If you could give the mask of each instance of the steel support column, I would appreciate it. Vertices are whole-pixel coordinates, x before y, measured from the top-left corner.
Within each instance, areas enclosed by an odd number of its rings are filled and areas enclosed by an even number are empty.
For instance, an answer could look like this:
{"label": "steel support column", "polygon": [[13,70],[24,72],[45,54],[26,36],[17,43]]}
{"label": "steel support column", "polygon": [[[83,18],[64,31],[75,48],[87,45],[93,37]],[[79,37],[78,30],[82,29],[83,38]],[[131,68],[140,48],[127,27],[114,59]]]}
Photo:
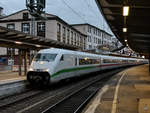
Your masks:
{"label": "steel support column", "polygon": [[20,77],[22,74],[21,66],[22,64],[22,52],[19,48],[19,59],[18,66],[19,70],[18,68],[19,74]]}
{"label": "steel support column", "polygon": [[24,50],[23,54],[24,52],[23,56],[24,54],[24,75],[28,74],[27,73],[27,50]]}
{"label": "steel support column", "polygon": [[149,76],[150,74],[150,52],[149,54],[149,58],[148,56],[149,64]]}

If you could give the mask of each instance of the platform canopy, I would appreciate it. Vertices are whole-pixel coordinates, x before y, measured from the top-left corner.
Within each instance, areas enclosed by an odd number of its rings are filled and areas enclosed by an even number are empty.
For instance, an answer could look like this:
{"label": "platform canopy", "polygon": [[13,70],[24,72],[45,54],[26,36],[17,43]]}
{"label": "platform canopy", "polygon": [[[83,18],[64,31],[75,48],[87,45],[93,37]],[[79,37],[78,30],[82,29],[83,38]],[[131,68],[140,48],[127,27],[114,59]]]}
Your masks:
{"label": "platform canopy", "polygon": [[[150,52],[150,0],[96,0],[98,6],[103,15],[110,27],[112,31],[115,35],[121,42],[124,45],[129,45],[129,47],[135,51],[145,55],[148,55]],[[123,16],[123,8],[124,6],[128,6],[129,8],[129,12],[128,16]],[[124,31],[123,33],[123,29],[124,27]]]}
{"label": "platform canopy", "polygon": [[7,29],[8,28],[2,27],[0,25],[0,47],[19,48],[17,49],[27,49],[32,50],[41,49],[53,47],[60,48],[69,49],[73,50],[81,48],[79,46],[75,46],[56,41],[56,40],[47,39],[43,37],[40,37],[27,34],[23,33],[19,31]]}

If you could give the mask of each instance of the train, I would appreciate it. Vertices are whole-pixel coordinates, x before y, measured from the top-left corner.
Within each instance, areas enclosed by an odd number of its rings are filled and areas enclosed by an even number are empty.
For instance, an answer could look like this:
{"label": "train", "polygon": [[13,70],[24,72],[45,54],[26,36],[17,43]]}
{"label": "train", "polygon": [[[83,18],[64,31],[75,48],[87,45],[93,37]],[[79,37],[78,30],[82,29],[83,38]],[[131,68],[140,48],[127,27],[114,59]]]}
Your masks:
{"label": "train", "polygon": [[78,77],[90,73],[108,69],[113,69],[122,67],[135,65],[147,63],[148,62],[146,59],[134,58],[130,58],[111,56],[95,54],[84,52],[75,51],[62,49],[54,48],[48,48],[50,49],[46,49],[40,50],[37,54],[33,59],[29,69],[27,73],[27,80],[28,80],[30,84],[34,84],[34,85],[38,84],[47,85],[59,82],[59,81],[67,79],[74,77]]}

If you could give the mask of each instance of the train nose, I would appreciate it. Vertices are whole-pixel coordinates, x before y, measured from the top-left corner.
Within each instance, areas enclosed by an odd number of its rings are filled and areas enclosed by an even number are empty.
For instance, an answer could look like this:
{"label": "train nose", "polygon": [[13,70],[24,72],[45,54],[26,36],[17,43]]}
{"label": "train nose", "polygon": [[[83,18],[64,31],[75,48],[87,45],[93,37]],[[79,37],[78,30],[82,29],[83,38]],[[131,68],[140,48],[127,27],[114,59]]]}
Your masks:
{"label": "train nose", "polygon": [[34,76],[34,79],[36,83],[38,83],[42,82],[43,78],[40,76]]}
{"label": "train nose", "polygon": [[49,73],[45,72],[28,72],[27,76],[27,80],[30,81],[28,82],[34,85],[40,84],[41,85],[48,85],[50,82],[50,77]]}

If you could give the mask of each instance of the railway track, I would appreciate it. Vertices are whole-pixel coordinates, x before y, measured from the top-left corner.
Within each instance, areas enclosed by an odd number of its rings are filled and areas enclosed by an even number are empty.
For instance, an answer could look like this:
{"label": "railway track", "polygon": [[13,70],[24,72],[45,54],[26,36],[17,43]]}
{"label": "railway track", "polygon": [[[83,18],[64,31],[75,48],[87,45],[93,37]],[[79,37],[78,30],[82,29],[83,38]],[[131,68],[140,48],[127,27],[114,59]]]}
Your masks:
{"label": "railway track", "polygon": [[0,109],[3,109],[7,107],[11,106],[16,103],[23,101],[26,99],[28,99],[40,94],[44,92],[40,90],[27,90],[27,91],[20,94],[15,95],[3,98],[0,100]]}
{"label": "railway track", "polygon": [[[80,111],[81,109],[92,96],[100,89],[107,80],[108,79],[107,77],[120,71],[122,70],[117,70],[112,72],[103,73],[102,72],[100,76],[97,76],[89,77],[80,81],[79,80],[73,81],[64,85],[59,84],[57,87],[57,84],[55,89],[55,84],[52,88],[44,90],[32,90],[28,92],[22,93],[22,94],[2,99],[2,101],[0,98],[0,113],[8,113],[12,112],[19,113],[30,113],[28,112],[37,113],[42,113],[40,112],[46,113],[54,113],[50,111],[54,111],[58,109],[61,109],[61,113],[72,113],[76,111]],[[72,111],[66,112],[67,108],[68,110],[70,107]],[[64,106],[66,106],[64,112],[62,109],[64,109],[63,105]],[[106,78],[103,78],[104,74]],[[55,113],[59,113],[57,110]],[[101,81],[97,81],[101,79]],[[61,108],[56,108],[59,107]]]}
{"label": "railway track", "polygon": [[19,81],[7,83],[1,83],[0,86],[0,99],[6,98],[10,96],[25,92],[26,92],[26,90],[30,89],[30,87],[27,81],[25,80],[19,80]]}
{"label": "railway track", "polygon": [[73,92],[69,95],[65,97],[61,100],[52,106],[51,106],[42,112],[43,113],[77,113],[81,112],[82,107],[95,95],[98,90],[99,92],[99,89],[103,87],[103,86],[106,82],[107,81],[109,80],[110,76],[102,79],[100,79],[96,80]]}

